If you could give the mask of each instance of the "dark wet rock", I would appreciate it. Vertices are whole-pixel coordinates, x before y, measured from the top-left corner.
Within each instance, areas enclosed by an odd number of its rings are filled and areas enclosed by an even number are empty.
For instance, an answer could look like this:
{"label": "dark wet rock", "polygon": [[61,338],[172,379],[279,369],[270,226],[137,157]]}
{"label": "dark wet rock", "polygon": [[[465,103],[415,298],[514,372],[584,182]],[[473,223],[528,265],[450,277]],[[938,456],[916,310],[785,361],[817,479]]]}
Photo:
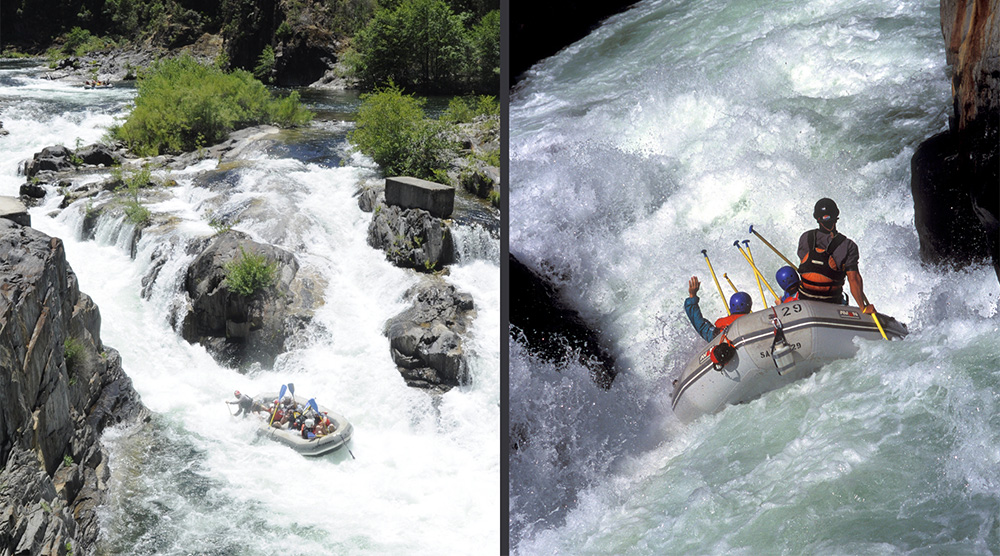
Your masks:
{"label": "dark wet rock", "polygon": [[58,172],[69,170],[76,168],[76,164],[71,159],[72,151],[64,146],[58,145],[44,148],[41,152],[34,154],[33,159],[29,162],[25,168],[24,173],[28,178],[33,177],[43,171]]}
{"label": "dark wet rock", "polygon": [[373,217],[368,229],[368,244],[373,247],[385,251],[387,259],[397,266],[427,271],[438,270],[454,262],[454,248],[450,229],[444,220],[435,217],[425,210],[419,209],[405,209],[380,203],[374,212]]}
{"label": "dark wet rock", "polygon": [[407,384],[412,387],[431,389],[437,392],[445,392],[454,387],[469,383],[468,365],[464,351],[462,337],[475,315],[473,301],[471,295],[459,292],[451,285],[436,277],[428,277],[406,292],[405,298],[413,301],[413,307],[387,321],[384,332],[389,339],[392,358]]}
{"label": "dark wet rock", "polygon": [[364,212],[373,212],[379,203],[385,204],[384,197],[384,189],[385,191],[384,181],[377,184],[367,184],[360,189],[357,193],[359,208]]}
{"label": "dark wet rock", "polygon": [[0,554],[67,554],[67,547],[93,547],[100,529],[96,508],[107,500],[106,454],[98,438],[109,424],[140,421],[149,415],[123,370],[118,352],[102,344],[100,337],[100,314],[92,300],[78,289],[76,278],[65,259],[62,241],[0,218],[0,323],[0,369],[0,430]]}
{"label": "dark wet rock", "polygon": [[[244,368],[256,362],[267,368],[272,366],[276,357],[285,351],[295,335],[312,319],[313,310],[322,304],[322,283],[300,271],[294,254],[274,246],[255,242],[242,232],[228,231],[209,239],[188,270],[184,287],[191,300],[190,308],[181,324],[182,336],[190,342],[204,344],[218,361]],[[241,258],[244,253],[262,255],[277,267],[274,284],[246,296],[231,289],[226,279],[225,265]]]}
{"label": "dark wet rock", "polygon": [[1000,186],[1000,92],[1000,26],[996,25],[999,7],[996,3],[971,0],[941,0],[941,17],[947,62],[951,73],[953,114],[949,117],[949,130],[927,140],[917,149],[911,162],[911,186],[914,198],[915,222],[920,240],[922,260],[929,263],[962,265],[990,258],[1000,281]]}
{"label": "dark wet rock", "polygon": [[521,340],[532,354],[541,358],[556,362],[576,361],[588,368],[594,381],[603,388],[610,388],[616,374],[614,358],[602,347],[597,331],[587,324],[577,312],[566,306],[554,286],[512,255],[509,258],[510,326],[516,330],[516,337]]}
{"label": "dark wet rock", "polygon": [[84,164],[92,166],[102,166],[109,167],[121,163],[121,155],[108,146],[99,144],[93,144],[81,148],[74,153],[80,160]]}

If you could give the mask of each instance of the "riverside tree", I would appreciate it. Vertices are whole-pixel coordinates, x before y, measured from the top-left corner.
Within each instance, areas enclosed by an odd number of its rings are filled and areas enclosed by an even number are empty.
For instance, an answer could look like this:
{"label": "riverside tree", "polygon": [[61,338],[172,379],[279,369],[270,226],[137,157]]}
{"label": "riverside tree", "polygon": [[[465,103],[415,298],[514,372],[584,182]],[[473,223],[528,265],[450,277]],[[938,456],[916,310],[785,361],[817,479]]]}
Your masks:
{"label": "riverside tree", "polygon": [[203,65],[186,55],[178,58],[157,62],[150,71],[141,76],[134,108],[123,124],[112,127],[110,135],[125,142],[132,151],[143,156],[190,151],[220,142],[233,130],[260,124],[271,124],[287,127],[306,124],[314,115],[303,107],[296,91],[284,98],[275,98],[263,84],[246,71],[238,70],[227,73],[216,67]]}

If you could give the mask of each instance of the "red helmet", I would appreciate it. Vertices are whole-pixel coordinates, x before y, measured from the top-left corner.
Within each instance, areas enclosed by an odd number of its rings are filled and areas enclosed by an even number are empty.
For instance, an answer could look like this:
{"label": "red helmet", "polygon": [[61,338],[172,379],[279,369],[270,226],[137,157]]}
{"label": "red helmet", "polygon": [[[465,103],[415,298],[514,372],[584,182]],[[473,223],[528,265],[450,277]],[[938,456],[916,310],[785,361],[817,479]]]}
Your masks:
{"label": "red helmet", "polygon": [[237,390],[234,392],[234,396],[236,397],[240,397],[241,394],[239,390]]}

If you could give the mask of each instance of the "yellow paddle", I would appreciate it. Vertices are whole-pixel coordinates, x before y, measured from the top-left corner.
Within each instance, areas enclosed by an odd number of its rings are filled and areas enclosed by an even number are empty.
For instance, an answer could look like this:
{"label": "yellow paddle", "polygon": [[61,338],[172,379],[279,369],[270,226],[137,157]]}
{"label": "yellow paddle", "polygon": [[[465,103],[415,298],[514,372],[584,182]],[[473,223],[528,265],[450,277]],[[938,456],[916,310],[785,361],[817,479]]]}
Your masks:
{"label": "yellow paddle", "polygon": [[702,252],[708,265],[711,274],[719,292],[722,299],[728,315],[731,315],[731,312],[729,308],[729,304],[727,301],[720,284],[714,272],[714,270],[707,254],[707,250],[703,249]]}

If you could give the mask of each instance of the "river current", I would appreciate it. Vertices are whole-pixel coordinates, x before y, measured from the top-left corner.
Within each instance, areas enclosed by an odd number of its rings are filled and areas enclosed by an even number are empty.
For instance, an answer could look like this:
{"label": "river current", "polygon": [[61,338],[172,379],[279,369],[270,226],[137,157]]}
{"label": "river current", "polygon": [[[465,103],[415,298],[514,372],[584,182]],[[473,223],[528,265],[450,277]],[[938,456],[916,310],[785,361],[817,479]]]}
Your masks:
{"label": "river current", "polygon": [[[818,0],[766,2],[643,1],[531,70],[510,99],[510,252],[559,287],[566,302],[592,324],[618,362],[618,377],[607,392],[594,385],[585,366],[541,361],[510,331],[510,432],[519,442],[509,457],[509,539],[516,554],[995,554],[1000,552],[1000,360],[997,276],[985,263],[959,269],[921,265],[910,188],[910,160],[918,143],[948,127],[950,92],[937,0]],[[782,261],[748,232],[750,224],[786,255],[793,256],[799,235],[813,226],[812,206],[821,197],[832,197],[841,207],[840,230],[859,244],[865,291],[878,310],[907,323],[911,333],[903,342],[860,341],[857,357],[832,363],[808,379],[683,427],[670,412],[671,382],[703,344],[682,312],[690,275],[702,278],[702,309],[711,320],[725,313],[701,252],[705,248],[721,281],[724,273],[761,304],[751,270],[732,242],[747,239],[763,273],[772,277]]]}
{"label": "river current", "polygon": [[[122,353],[123,366],[154,418],[146,425],[109,429],[102,437],[111,454],[111,501],[100,509],[102,534],[97,554],[458,554],[495,553],[500,547],[500,297],[499,240],[480,227],[466,226],[456,231],[460,260],[445,279],[473,297],[478,312],[466,340],[472,383],[439,397],[406,386],[391,360],[383,323],[409,306],[401,296],[417,279],[413,273],[394,267],[365,242],[370,215],[359,210],[355,193],[360,183],[378,178],[372,160],[351,153],[345,137],[359,101],[354,93],[308,93],[308,104],[320,117],[306,129],[285,135],[278,143],[244,155],[247,160],[207,181],[204,173],[216,171],[215,161],[156,175],[177,181],[169,196],[149,202],[153,213],[171,215],[169,224],[147,229],[131,256],[129,225],[121,216],[102,216],[94,240],[82,240],[84,201],[59,212],[60,192],[53,186],[42,205],[31,210],[33,226],[64,241],[69,262],[79,278],[80,289],[93,297],[102,312],[102,340]],[[300,346],[279,357],[273,370],[253,370],[244,374],[216,363],[201,346],[187,344],[169,325],[169,314],[185,302],[179,286],[193,257],[184,248],[193,239],[213,235],[212,214],[244,214],[234,228],[294,252],[302,267],[326,278],[324,301]],[[45,71],[34,63],[6,62],[0,66],[0,119],[10,135],[0,138],[0,194],[16,196],[25,178],[17,175],[18,164],[46,146],[62,144],[72,148],[100,140],[108,126],[125,115],[136,90],[124,87],[94,91],[43,79]],[[272,392],[291,382],[299,393],[345,415],[355,426],[349,449],[319,458],[305,458],[281,445],[257,437],[251,423],[230,417],[226,404],[235,388],[248,393]],[[162,264],[153,287],[143,295],[143,282],[156,265]]]}

